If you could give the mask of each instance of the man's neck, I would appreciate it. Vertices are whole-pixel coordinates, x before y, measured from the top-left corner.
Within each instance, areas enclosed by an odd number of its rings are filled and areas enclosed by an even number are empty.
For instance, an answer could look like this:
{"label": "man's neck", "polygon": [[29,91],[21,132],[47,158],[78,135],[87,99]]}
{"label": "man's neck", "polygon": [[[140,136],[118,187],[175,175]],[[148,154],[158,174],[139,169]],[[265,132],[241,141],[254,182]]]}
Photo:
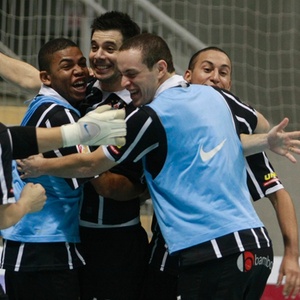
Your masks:
{"label": "man's neck", "polygon": [[99,81],[99,84],[102,91],[111,92],[115,92],[120,91],[124,89],[121,85],[121,82],[117,82],[113,83],[103,82]]}

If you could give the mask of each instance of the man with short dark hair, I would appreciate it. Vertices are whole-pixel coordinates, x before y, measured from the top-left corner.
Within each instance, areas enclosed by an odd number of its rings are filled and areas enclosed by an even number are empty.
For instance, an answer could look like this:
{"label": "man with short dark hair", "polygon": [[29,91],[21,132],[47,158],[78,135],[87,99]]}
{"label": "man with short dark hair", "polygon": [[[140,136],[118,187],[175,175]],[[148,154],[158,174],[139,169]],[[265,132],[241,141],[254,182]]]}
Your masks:
{"label": "man with short dark hair", "polygon": [[[278,284],[281,284],[284,276],[286,277],[283,291],[284,295],[297,295],[300,282],[300,272],[298,259],[299,255],[298,242],[298,229],[295,211],[292,199],[284,188],[277,175],[271,177],[267,174],[276,174],[265,152],[247,157],[247,183],[253,200],[256,201],[264,197],[268,197],[272,203],[275,210],[282,233],[285,250],[278,277]],[[154,214],[152,224],[152,229],[153,235],[150,244],[150,259],[147,279],[145,282],[144,299],[171,300],[176,298],[177,293],[178,267],[178,258],[170,255]],[[231,83],[232,66],[231,61],[227,53],[223,50],[217,47],[212,46],[197,51],[191,58],[187,69],[184,76],[185,80],[190,83],[207,85],[230,90],[232,82]],[[257,133],[265,131],[264,122],[257,122],[257,118],[262,119],[262,116],[256,111],[244,103],[236,101],[235,106],[231,106],[231,110],[237,117],[240,124],[241,133]]]}
{"label": "man with short dark hair", "polygon": [[[81,181],[74,178],[68,180],[51,176],[42,176],[35,179],[29,179],[30,182],[43,184],[48,199],[42,211],[32,214],[27,214],[19,223],[14,226],[2,231],[4,242],[1,266],[6,270],[5,275],[6,290],[11,299],[28,299],[29,295],[33,299],[57,299],[74,300],[79,298],[79,284],[78,271],[85,263],[79,248],[80,241],[78,223],[79,203],[82,197]],[[49,127],[59,126],[78,121],[80,117],[80,113],[75,107],[77,103],[83,100],[85,96],[88,77],[88,71],[86,60],[78,46],[70,40],[63,38],[49,40],[40,50],[38,57],[42,86],[39,93],[31,102],[22,122],[22,126]],[[80,152],[88,151],[88,147],[72,143],[73,147],[62,148],[49,152],[43,153],[44,157],[54,157],[67,155]],[[15,193],[22,188],[24,184],[15,170],[14,175],[14,189]],[[77,138],[74,130],[72,140]],[[89,131],[88,126],[84,130]]]}

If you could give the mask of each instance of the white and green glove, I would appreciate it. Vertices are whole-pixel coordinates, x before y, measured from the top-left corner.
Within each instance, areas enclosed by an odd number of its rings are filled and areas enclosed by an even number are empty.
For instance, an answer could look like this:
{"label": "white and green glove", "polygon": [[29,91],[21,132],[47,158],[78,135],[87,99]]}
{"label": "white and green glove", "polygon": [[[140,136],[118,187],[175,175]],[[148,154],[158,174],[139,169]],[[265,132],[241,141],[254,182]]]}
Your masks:
{"label": "white and green glove", "polygon": [[126,142],[125,138],[127,131],[126,132],[125,111],[122,109],[118,110],[114,109],[109,105],[103,105],[90,112],[80,119],[79,119],[77,123],[69,124],[61,126],[61,129],[63,141],[63,146],[66,147],[80,144],[85,145],[112,145],[123,146]]}

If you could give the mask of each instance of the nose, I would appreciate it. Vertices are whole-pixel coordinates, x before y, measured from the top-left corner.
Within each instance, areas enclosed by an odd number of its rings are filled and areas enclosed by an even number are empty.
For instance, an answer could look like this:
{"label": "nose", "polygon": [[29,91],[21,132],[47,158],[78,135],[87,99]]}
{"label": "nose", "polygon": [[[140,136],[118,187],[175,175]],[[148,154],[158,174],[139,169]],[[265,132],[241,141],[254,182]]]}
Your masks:
{"label": "nose", "polygon": [[74,74],[78,76],[79,75],[85,74],[84,73],[84,72],[86,68],[87,67],[83,67],[79,65],[75,65],[74,70]]}
{"label": "nose", "polygon": [[102,48],[100,46],[96,52],[94,52],[94,58],[106,58],[104,56],[104,52]]}
{"label": "nose", "polygon": [[212,71],[211,75],[210,80],[214,83],[216,84],[220,82],[219,72],[217,68],[216,68]]}
{"label": "nose", "polygon": [[122,75],[121,80],[121,86],[124,88],[128,87],[130,85],[130,81],[126,76]]}

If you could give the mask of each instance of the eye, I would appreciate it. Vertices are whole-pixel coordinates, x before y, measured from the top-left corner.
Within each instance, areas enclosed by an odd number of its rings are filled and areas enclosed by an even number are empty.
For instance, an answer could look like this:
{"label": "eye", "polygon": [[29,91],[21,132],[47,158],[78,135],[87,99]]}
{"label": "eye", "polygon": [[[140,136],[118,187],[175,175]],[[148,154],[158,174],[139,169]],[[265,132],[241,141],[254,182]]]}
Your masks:
{"label": "eye", "polygon": [[64,64],[60,66],[62,67],[60,68],[67,70],[71,68],[73,66],[69,64]]}
{"label": "eye", "polygon": [[96,52],[98,50],[98,46],[93,44],[91,46],[91,51]]}
{"label": "eye", "polygon": [[86,68],[87,66],[87,64],[85,63],[80,63],[79,66],[83,68]]}
{"label": "eye", "polygon": [[222,77],[226,77],[228,74],[228,72],[226,71],[221,71],[219,72]]}
{"label": "eye", "polygon": [[116,47],[112,46],[109,46],[104,49],[109,53],[113,53],[117,51]]}
{"label": "eye", "polygon": [[127,74],[127,77],[130,78],[135,78],[136,77],[136,73],[132,74]]}
{"label": "eye", "polygon": [[206,67],[204,68],[203,69],[205,73],[209,73],[213,70],[212,69],[208,67]]}
{"label": "eye", "polygon": [[123,76],[128,77],[126,78],[132,79],[136,77],[137,75],[137,74],[135,71],[134,73],[132,72],[130,73],[123,74]]}

